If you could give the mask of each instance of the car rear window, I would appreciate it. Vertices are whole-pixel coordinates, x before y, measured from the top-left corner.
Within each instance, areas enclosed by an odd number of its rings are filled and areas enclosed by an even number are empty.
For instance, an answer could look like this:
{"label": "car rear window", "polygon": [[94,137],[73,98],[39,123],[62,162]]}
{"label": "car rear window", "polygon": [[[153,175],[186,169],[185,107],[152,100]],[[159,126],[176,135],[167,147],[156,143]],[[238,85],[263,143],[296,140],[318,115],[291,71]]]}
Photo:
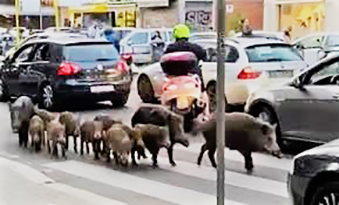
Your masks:
{"label": "car rear window", "polygon": [[118,59],[119,57],[118,51],[116,49],[113,44],[77,44],[75,45],[69,45],[65,47],[64,52],[65,59],[68,61],[77,62],[84,62],[103,61],[114,61]]}
{"label": "car rear window", "polygon": [[246,48],[245,50],[249,60],[249,62],[272,62],[291,61],[300,61],[303,59],[300,55],[297,50],[288,45],[260,45],[258,46],[251,46]]}

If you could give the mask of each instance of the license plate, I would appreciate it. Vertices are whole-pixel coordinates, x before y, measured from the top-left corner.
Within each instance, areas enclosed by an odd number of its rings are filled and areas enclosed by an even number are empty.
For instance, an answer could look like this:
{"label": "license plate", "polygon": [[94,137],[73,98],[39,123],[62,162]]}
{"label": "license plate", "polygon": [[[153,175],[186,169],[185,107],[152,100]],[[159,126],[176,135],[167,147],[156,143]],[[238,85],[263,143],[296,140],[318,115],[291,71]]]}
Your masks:
{"label": "license plate", "polygon": [[91,93],[99,93],[106,92],[110,92],[114,91],[114,86],[112,85],[106,85],[102,86],[91,86],[90,89]]}
{"label": "license plate", "polygon": [[293,70],[281,70],[279,71],[268,71],[268,74],[270,78],[286,78],[293,77]]}

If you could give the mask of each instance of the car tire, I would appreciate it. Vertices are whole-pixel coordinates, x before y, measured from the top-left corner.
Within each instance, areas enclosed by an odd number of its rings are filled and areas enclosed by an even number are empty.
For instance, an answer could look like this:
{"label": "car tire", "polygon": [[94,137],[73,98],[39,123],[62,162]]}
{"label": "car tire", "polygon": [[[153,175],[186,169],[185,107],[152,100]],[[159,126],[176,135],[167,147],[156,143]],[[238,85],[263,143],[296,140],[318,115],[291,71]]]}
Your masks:
{"label": "car tire", "polygon": [[[216,111],[217,107],[216,90],[216,84],[214,81],[213,83],[209,83],[206,88],[206,92],[208,96],[209,102],[209,110],[211,113]],[[232,111],[230,106],[227,103],[226,97],[225,99],[225,112],[230,112]]]}
{"label": "car tire", "polygon": [[260,104],[256,106],[248,113],[250,114],[254,117],[258,118],[273,125],[273,124],[277,124],[276,133],[277,138],[277,142],[282,152],[286,152],[288,147],[287,147],[285,139],[284,141],[281,136],[280,125],[277,118],[276,114],[273,109],[268,106],[269,105]]}
{"label": "car tire", "polygon": [[[312,197],[309,204],[312,205],[326,204],[331,205],[337,205],[339,202],[339,182],[337,182],[333,181],[335,182],[330,182],[324,183],[316,187],[312,195]],[[326,199],[326,197],[329,203],[321,203],[324,202]]]}
{"label": "car tire", "polygon": [[129,92],[125,93],[122,94],[116,95],[112,98],[111,102],[113,105],[113,107],[122,107],[127,103],[129,96]]}
{"label": "car tire", "polygon": [[8,88],[5,83],[3,79],[0,78],[0,101],[3,102],[7,102],[10,98],[8,90]]}
{"label": "car tire", "polygon": [[155,97],[155,93],[152,85],[148,77],[144,75],[143,75],[139,77],[137,84],[138,93],[141,99],[144,103],[157,103],[157,99]]}
{"label": "car tire", "polygon": [[54,90],[52,86],[49,84],[47,83],[42,85],[40,90],[39,91],[39,107],[43,109],[50,110],[54,109],[56,107],[56,103]]}

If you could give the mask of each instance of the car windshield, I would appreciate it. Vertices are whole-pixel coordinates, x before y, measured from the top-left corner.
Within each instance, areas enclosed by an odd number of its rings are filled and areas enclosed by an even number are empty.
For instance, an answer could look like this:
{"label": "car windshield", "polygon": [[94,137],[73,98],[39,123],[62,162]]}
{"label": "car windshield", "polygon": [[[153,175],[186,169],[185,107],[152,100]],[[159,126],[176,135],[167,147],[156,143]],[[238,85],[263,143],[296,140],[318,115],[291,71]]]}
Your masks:
{"label": "car windshield", "polygon": [[329,47],[334,47],[339,46],[339,35],[329,35],[326,40],[326,41],[325,45]]}
{"label": "car windshield", "polygon": [[68,61],[77,62],[86,62],[105,61],[113,61],[118,60],[119,56],[118,52],[113,45],[114,44],[108,44],[104,43],[106,44],[85,44],[69,45],[65,47],[64,52],[65,59]]}
{"label": "car windshield", "polygon": [[272,45],[260,45],[247,47],[245,50],[249,60],[249,62],[272,62],[291,61],[302,61],[302,57],[300,55],[297,50],[288,45],[274,44],[270,44]]}

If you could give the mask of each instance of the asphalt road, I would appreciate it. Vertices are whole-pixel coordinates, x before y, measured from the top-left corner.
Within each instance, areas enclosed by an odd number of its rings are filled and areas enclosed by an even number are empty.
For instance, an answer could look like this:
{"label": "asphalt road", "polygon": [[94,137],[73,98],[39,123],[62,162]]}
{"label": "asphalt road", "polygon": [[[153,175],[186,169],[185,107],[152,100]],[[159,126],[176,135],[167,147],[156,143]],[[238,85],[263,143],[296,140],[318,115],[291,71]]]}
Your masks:
{"label": "asphalt road", "polygon": [[[196,162],[203,140],[199,137],[190,137],[191,144],[188,149],[178,145],[174,148],[174,157],[177,163],[177,167],[170,167],[166,153],[163,149],[159,158],[159,169],[152,169],[150,159],[141,160],[138,168],[129,167],[124,169],[103,161],[94,161],[92,154],[81,157],[70,150],[67,160],[61,160],[51,159],[46,150],[41,153],[37,154],[27,149],[19,148],[17,136],[11,133],[8,108],[7,104],[0,104],[0,205],[74,205],[78,204],[89,205],[172,205],[176,204],[189,205],[211,205],[216,204],[216,171],[210,165],[207,155],[203,159],[202,166],[198,167]],[[250,175],[246,173],[241,155],[234,151],[225,149],[226,175],[226,205],[285,205],[289,203],[286,185],[287,174],[292,160],[286,158],[278,159],[262,154],[255,154],[253,158],[255,167],[254,172]],[[131,116],[141,103],[133,84],[131,96],[125,108],[114,109],[108,104],[101,104],[90,107],[81,106],[73,111],[79,114],[82,119],[92,119],[97,113],[106,113],[129,124]]]}

